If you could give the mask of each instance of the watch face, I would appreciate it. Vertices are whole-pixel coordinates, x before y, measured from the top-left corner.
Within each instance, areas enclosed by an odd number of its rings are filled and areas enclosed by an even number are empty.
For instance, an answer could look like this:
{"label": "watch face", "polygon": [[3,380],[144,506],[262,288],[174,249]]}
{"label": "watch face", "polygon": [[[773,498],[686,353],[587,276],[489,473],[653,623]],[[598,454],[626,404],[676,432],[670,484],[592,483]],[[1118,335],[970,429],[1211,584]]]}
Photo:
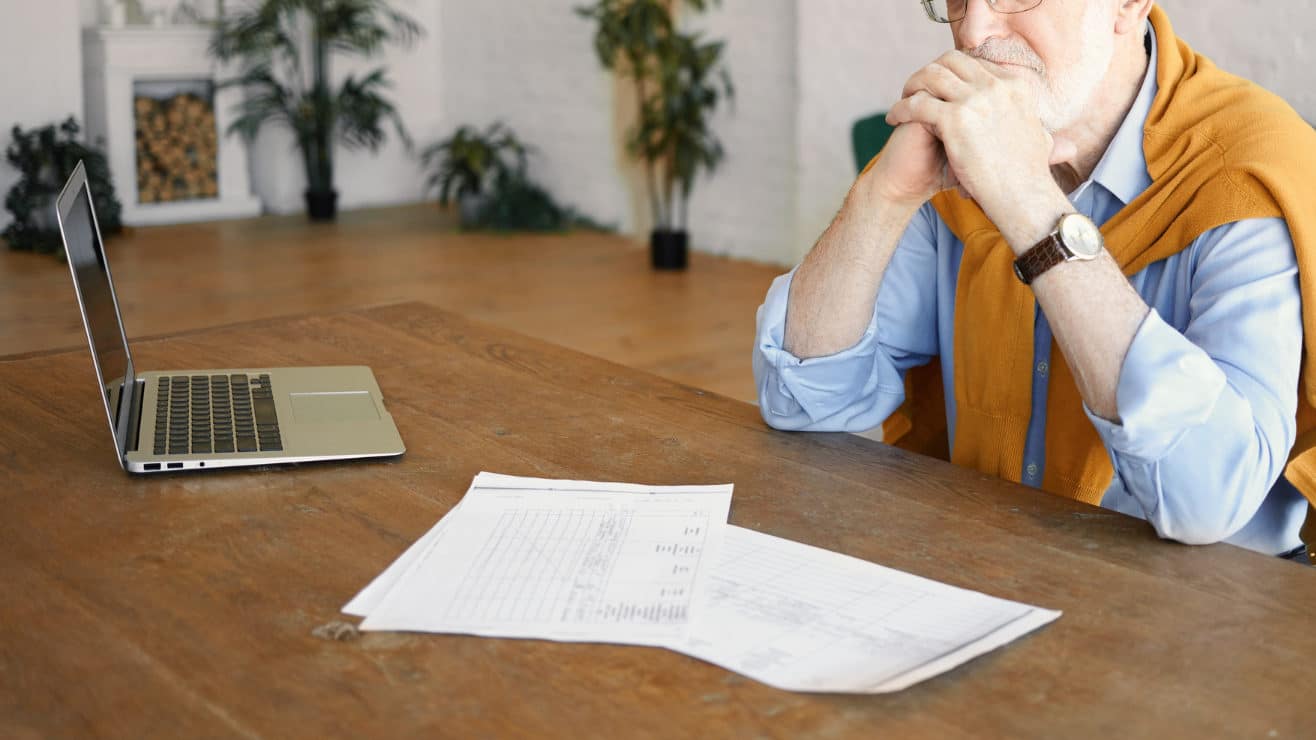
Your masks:
{"label": "watch face", "polygon": [[1062,220],[1059,231],[1061,240],[1066,248],[1070,250],[1077,259],[1089,259],[1096,256],[1103,247],[1103,239],[1099,230],[1091,220],[1080,214],[1072,214]]}

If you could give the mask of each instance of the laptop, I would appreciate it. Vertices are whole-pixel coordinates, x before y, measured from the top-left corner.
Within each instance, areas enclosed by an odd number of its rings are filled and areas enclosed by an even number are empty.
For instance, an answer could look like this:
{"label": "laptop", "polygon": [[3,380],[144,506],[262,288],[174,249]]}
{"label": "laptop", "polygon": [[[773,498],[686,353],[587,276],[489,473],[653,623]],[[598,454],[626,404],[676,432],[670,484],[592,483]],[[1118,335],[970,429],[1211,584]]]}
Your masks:
{"label": "laptop", "polygon": [[99,386],[121,466],[133,474],[362,458],[397,456],[406,451],[371,370],[363,366],[274,368],[235,368],[140,372],[133,364],[83,164],[78,164],[56,200],[57,216]]}

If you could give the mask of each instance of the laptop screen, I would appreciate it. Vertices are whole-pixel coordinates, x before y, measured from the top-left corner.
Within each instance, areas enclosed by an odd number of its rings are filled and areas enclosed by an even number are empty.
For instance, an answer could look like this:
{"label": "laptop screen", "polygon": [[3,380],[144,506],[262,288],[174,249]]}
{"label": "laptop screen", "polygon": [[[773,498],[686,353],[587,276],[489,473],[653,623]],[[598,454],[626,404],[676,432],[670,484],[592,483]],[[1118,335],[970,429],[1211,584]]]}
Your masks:
{"label": "laptop screen", "polygon": [[112,415],[115,411],[111,396],[121,385],[128,371],[129,357],[100,237],[95,226],[87,187],[84,183],[73,195],[73,202],[63,221],[66,252],[75,280],[85,318],[87,331],[100,377],[102,387],[107,395],[107,406]]}

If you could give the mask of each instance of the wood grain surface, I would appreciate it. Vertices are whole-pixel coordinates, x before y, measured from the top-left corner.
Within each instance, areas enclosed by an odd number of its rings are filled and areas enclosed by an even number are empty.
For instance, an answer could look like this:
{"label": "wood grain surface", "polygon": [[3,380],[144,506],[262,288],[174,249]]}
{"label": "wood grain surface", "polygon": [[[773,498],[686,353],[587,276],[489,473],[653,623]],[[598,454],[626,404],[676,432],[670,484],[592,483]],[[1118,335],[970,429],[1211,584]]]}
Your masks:
{"label": "wood grain surface", "polygon": [[[1188,547],[1159,541],[1144,523],[843,434],[796,434],[771,431],[748,404],[463,318],[419,302],[242,324],[135,343],[135,362],[142,368],[370,363],[409,450],[398,460],[131,477],[118,468],[85,348],[0,361],[0,472],[0,737],[1078,737],[1310,737],[1316,710],[1310,699],[1316,583],[1311,569],[1226,546]],[[780,691],[688,657],[658,649],[378,632],[333,640],[341,606],[454,504],[478,471],[669,484],[735,483],[731,522],[954,584],[1066,612],[1060,620],[1000,650],[903,692],[884,696],[805,695]]]}

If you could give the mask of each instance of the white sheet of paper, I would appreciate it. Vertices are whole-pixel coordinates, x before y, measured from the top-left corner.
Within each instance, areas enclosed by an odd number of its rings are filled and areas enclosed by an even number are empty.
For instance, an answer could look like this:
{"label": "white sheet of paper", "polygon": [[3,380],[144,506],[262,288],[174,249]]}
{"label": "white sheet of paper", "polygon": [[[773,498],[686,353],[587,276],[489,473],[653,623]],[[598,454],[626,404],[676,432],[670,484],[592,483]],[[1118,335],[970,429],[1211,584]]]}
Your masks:
{"label": "white sheet of paper", "polygon": [[1059,617],[1058,613],[946,585],[858,559],[735,526],[728,526],[719,560],[708,581],[699,614],[686,639],[667,646],[782,689],[818,692],[879,693],[896,691],[946,671],[1009,642]]}
{"label": "white sheet of paper", "polygon": [[[721,544],[732,493],[732,485],[672,487],[523,478],[479,473],[462,502],[390,569],[347,606],[367,613],[362,630],[407,630],[577,641],[659,644],[682,638],[692,617],[692,605]],[[389,573],[400,566],[401,576]]]}

